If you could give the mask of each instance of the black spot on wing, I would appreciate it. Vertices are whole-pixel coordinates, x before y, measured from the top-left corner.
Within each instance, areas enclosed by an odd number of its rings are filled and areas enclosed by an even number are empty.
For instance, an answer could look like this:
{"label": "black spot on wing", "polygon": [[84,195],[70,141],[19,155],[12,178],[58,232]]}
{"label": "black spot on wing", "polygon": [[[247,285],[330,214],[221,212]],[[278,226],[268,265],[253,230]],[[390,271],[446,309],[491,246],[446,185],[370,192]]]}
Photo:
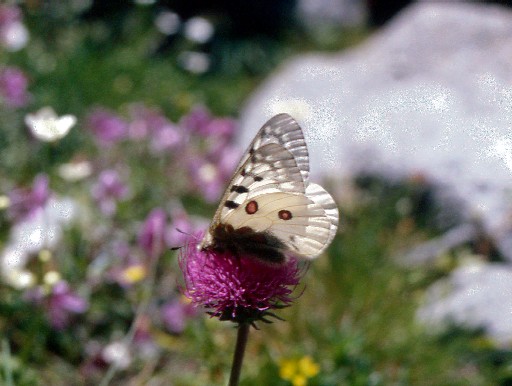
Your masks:
{"label": "black spot on wing", "polygon": [[224,206],[230,209],[234,209],[238,208],[239,204],[231,200],[227,200],[224,204]]}
{"label": "black spot on wing", "polygon": [[231,188],[231,192],[242,193],[247,193],[249,191],[247,187],[239,185],[233,185]]}

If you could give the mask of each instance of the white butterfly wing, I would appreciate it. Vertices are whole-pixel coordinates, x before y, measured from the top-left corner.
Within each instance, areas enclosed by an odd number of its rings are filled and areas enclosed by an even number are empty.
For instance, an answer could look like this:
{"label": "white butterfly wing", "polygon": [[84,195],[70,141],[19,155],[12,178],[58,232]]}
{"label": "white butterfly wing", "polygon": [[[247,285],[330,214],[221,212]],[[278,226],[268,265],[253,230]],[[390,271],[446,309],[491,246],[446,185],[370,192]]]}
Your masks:
{"label": "white butterfly wing", "polygon": [[302,176],[302,181],[307,183],[309,176],[309,157],[307,148],[302,130],[296,121],[288,114],[282,113],[273,117],[266,122],[258,132],[241,159],[234,175],[238,175],[242,171],[243,167],[254,153],[266,145],[271,143],[279,145],[290,152]]}
{"label": "white butterfly wing", "polygon": [[[247,227],[256,232],[266,232],[280,241],[283,245],[282,252],[286,255],[288,251],[295,256],[306,258],[315,258],[325,250],[334,236],[337,225],[337,213],[331,212],[331,216],[327,215],[326,210],[320,203],[303,194],[283,193],[266,193],[255,197],[229,213],[222,221],[231,225],[236,229]],[[247,214],[247,205],[251,205],[251,208],[256,208],[255,213]],[[330,199],[329,204],[335,204],[331,197],[324,191]],[[328,201],[327,197],[323,197],[324,202]]]}
{"label": "white butterfly wing", "polygon": [[[222,198],[209,230],[200,247],[207,248],[217,243],[213,236],[217,227],[228,226],[235,230],[242,229],[271,236],[273,244],[267,247],[278,249],[283,255],[290,254],[306,258],[313,258],[319,255],[330,243],[335,236],[338,224],[338,210],[331,196],[320,185],[308,183],[309,173],[309,157],[302,130],[295,120],[286,114],[279,114],[269,120],[260,130],[242,158]],[[238,242],[246,242],[244,238]]]}

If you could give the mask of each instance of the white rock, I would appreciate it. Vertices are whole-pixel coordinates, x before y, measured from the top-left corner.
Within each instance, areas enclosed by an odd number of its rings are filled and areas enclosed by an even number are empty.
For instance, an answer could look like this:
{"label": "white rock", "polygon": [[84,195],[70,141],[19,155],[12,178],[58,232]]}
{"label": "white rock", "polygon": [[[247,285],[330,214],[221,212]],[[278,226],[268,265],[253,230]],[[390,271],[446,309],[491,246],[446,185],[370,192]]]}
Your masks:
{"label": "white rock", "polygon": [[425,305],[418,311],[417,316],[422,323],[442,329],[453,323],[457,325],[476,329],[481,328],[500,346],[510,346],[512,342],[512,269],[509,265],[501,264],[474,264],[456,269],[448,279],[438,282],[427,291]]}
{"label": "white rock", "polygon": [[313,179],[327,176],[345,178],[363,171],[376,171],[390,177],[403,177],[418,173],[446,188],[464,203],[467,219],[476,217],[481,220],[486,231],[495,236],[502,245],[506,244],[511,226],[512,153],[512,11],[497,6],[468,3],[415,3],[360,46],[336,55],[314,54],[297,57],[286,64],[260,87],[249,100],[242,115],[242,134],[240,142],[246,145],[265,121],[277,112],[288,112],[300,122],[305,131],[310,152]]}

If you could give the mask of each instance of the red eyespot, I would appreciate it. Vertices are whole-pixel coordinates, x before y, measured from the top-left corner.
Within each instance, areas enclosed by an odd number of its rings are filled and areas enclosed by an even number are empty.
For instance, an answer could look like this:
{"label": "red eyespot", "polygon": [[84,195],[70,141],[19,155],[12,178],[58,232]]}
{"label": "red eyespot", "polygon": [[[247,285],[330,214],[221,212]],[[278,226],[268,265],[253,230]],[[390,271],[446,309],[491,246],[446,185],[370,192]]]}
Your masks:
{"label": "red eyespot", "polygon": [[256,213],[258,210],[258,206],[257,202],[253,200],[248,203],[245,208],[247,214],[251,214],[249,215]]}
{"label": "red eyespot", "polygon": [[292,217],[292,213],[290,211],[286,210],[282,210],[278,212],[278,217],[283,220],[290,220]]}

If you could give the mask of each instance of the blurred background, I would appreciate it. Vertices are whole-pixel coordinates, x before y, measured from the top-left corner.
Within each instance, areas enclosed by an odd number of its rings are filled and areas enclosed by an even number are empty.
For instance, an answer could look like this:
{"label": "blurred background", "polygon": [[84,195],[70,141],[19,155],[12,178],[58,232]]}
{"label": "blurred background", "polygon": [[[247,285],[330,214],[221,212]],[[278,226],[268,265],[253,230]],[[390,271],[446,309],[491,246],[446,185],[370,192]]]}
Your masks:
{"label": "blurred background", "polygon": [[288,112],[301,123],[309,145],[313,180],[322,183],[335,197],[341,214],[340,232],[327,252],[310,265],[294,305],[278,313],[284,320],[251,331],[241,385],[512,385],[512,177],[512,13],[509,1],[447,2],[392,0],[157,1],[31,0],[0,3],[0,385],[226,385],[236,335],[232,324],[211,319],[203,311],[194,309],[180,293],[181,275],[174,247],[183,246],[187,235],[205,229],[240,156],[260,126],[275,113]]}

